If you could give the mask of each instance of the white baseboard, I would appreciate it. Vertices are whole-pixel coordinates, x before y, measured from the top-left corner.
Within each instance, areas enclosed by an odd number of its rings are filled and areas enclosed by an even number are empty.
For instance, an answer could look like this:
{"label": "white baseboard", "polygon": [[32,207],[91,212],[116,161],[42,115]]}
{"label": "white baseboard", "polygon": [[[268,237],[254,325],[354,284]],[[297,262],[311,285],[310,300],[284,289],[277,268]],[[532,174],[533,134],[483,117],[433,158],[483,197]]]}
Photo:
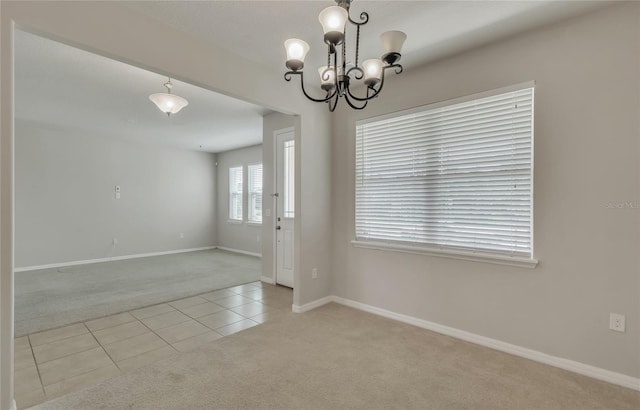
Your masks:
{"label": "white baseboard", "polygon": [[303,313],[311,310],[326,304],[332,302],[334,297],[332,296],[329,296],[313,301],[303,305],[298,305],[292,304],[292,311],[295,313]]}
{"label": "white baseboard", "polygon": [[17,405],[15,400],[13,400],[10,408],[8,409],[11,410],[17,410]]}
{"label": "white baseboard", "polygon": [[87,260],[75,261],[42,265],[25,267],[14,268],[14,272],[20,272],[45,269],[64,267],[97,263],[131,259],[172,254],[193,252],[198,251],[215,249],[217,246],[207,246],[209,247],[204,247],[157,252],[138,254],[120,256],[116,256],[108,258],[103,258]]}
{"label": "white baseboard", "polygon": [[247,255],[261,258],[263,256],[259,253],[252,252],[236,249],[218,246],[215,248],[222,250],[237,253],[243,254]]}
{"label": "white baseboard", "polygon": [[263,282],[274,285],[275,283],[274,279],[266,276],[261,276],[260,280]]}
{"label": "white baseboard", "polygon": [[401,314],[355,301],[335,296],[331,296],[299,307],[314,306],[302,311],[303,312],[327,303],[325,299],[350,307],[402,322],[473,343],[518,356],[549,365],[614,384],[640,391],[640,379],[575,361],[555,356],[472,333],[410,316]]}

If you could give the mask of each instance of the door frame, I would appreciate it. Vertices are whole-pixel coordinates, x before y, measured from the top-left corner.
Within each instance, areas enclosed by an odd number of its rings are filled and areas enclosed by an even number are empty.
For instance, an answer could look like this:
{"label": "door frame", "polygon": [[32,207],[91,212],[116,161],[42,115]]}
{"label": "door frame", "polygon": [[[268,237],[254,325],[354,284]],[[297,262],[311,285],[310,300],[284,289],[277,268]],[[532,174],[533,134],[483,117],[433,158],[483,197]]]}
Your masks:
{"label": "door frame", "polygon": [[[295,141],[295,127],[288,127],[286,128],[280,129],[273,132],[273,177],[273,190],[275,191],[270,194],[272,201],[272,221],[273,225],[272,234],[272,239],[273,247],[272,245],[273,263],[273,282],[277,287],[277,264],[278,260],[277,249],[277,229],[276,231],[278,210],[277,207],[277,198],[274,194],[278,191],[278,180],[277,176],[278,166],[277,158],[278,152],[278,136],[284,134],[292,132],[294,136]],[[295,228],[295,222],[294,225],[294,236],[296,235]]]}

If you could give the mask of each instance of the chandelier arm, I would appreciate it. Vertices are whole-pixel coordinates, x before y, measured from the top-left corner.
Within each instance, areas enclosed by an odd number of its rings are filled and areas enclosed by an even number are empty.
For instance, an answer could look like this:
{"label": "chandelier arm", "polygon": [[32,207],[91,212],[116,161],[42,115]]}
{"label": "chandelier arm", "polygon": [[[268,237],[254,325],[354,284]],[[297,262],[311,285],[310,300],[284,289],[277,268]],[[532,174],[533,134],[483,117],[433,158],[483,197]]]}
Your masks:
{"label": "chandelier arm", "polygon": [[[376,89],[372,86],[368,87],[367,92],[367,97],[363,98],[355,96],[351,93],[350,89],[347,89],[347,93],[348,93],[350,97],[357,101],[367,101],[378,96],[381,91],[383,87],[385,78],[385,70],[393,68],[396,74],[402,73],[403,67],[399,64],[394,64],[392,65],[384,66],[383,69],[380,83],[378,88]],[[373,94],[369,94],[369,90],[373,90],[374,92]]]}
{"label": "chandelier arm", "polygon": [[350,23],[355,25],[357,26],[361,26],[367,24],[369,20],[369,16],[368,13],[363,11],[359,16],[361,21],[359,22],[354,21],[349,14],[348,19]]}
{"label": "chandelier arm", "polygon": [[363,78],[364,74],[363,70],[360,67],[356,66],[349,69],[346,74],[348,76],[354,71],[355,71],[354,78],[357,80],[359,80]]}
{"label": "chandelier arm", "polygon": [[289,71],[284,74],[284,77],[286,81],[290,81],[292,77],[290,76],[293,75],[299,75],[300,77],[300,82],[303,93],[309,100],[316,102],[326,102],[333,98],[334,94],[336,94],[336,91],[335,91],[323,99],[319,99],[311,97],[306,91],[304,85],[303,72],[301,71]]}
{"label": "chandelier arm", "polygon": [[363,109],[367,106],[368,102],[366,99],[362,99],[358,101],[365,101],[363,105],[359,107],[353,103],[351,101],[349,97],[351,96],[350,92],[349,91],[346,95],[345,93],[345,99],[349,106],[354,109],[358,110],[362,110]]}
{"label": "chandelier arm", "polygon": [[339,100],[339,96],[338,93],[335,93],[335,96],[333,100],[333,104],[332,105],[332,101],[327,101],[328,107],[330,112],[334,112],[337,106]]}

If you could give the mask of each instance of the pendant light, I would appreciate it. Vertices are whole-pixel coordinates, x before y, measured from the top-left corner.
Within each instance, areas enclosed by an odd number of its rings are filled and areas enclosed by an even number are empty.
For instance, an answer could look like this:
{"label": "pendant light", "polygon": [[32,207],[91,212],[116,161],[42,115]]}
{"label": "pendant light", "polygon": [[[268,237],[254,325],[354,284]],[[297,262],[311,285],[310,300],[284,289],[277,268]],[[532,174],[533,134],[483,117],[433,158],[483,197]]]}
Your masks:
{"label": "pendant light", "polygon": [[181,97],[171,93],[171,89],[173,85],[170,78],[164,85],[167,89],[167,93],[156,93],[149,96],[149,98],[161,111],[165,113],[169,116],[172,114],[178,113],[181,109],[188,105],[188,101]]}

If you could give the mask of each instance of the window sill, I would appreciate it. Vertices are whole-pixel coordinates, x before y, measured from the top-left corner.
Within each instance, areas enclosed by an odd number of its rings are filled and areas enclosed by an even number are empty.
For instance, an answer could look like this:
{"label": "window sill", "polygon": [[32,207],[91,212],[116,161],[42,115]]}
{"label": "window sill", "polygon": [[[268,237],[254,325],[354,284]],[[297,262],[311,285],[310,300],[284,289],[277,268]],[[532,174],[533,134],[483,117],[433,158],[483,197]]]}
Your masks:
{"label": "window sill", "polygon": [[241,224],[244,222],[241,220],[237,220],[229,219],[227,222],[230,224]]}
{"label": "window sill", "polygon": [[539,260],[523,257],[514,257],[476,252],[449,250],[421,247],[417,247],[406,245],[399,245],[388,243],[353,240],[351,242],[354,247],[390,251],[409,253],[448,258],[512,266],[532,269],[537,266]]}
{"label": "window sill", "polygon": [[262,223],[260,222],[256,222],[248,221],[244,223],[248,226],[255,227],[262,227]]}

